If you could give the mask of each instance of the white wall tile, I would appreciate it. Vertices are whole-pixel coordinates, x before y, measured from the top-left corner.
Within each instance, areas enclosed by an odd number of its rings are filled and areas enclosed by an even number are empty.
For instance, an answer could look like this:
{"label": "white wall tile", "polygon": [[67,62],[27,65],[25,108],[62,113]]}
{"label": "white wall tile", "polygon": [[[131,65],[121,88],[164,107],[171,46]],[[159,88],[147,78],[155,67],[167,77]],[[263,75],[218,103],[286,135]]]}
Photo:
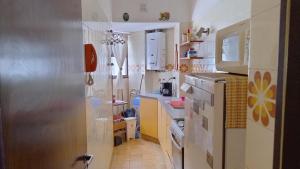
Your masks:
{"label": "white wall tile", "polygon": [[278,62],[279,35],[280,12],[280,5],[252,18],[251,21],[251,39],[250,62],[250,68],[265,69],[277,70]]}
{"label": "white wall tile", "polygon": [[104,33],[108,24],[107,22],[100,23],[94,22],[83,22],[83,43],[92,43],[96,50],[98,58],[98,66],[96,71],[92,75],[94,79],[94,85],[90,86],[86,85],[86,105],[87,139],[87,152],[94,155],[95,161],[88,168],[94,169],[105,168],[109,168],[112,155],[113,147],[113,122],[111,105],[107,104],[101,104],[111,101],[112,97],[112,88],[110,79],[108,78],[111,73],[111,68],[107,66],[109,62],[108,55],[106,50],[106,46],[102,44],[102,39],[105,39]]}
{"label": "white wall tile", "polygon": [[[272,131],[274,131],[275,123],[275,119],[274,114],[275,116],[276,99],[277,75],[277,71],[266,70],[252,69],[253,70],[249,70],[248,82],[248,99],[247,114],[247,118],[260,125]],[[259,110],[259,114],[258,119],[255,119],[254,115],[255,108],[257,108],[257,106],[262,106]],[[249,105],[249,98],[255,98],[255,102],[253,106]],[[260,84],[257,84],[259,80],[255,80],[255,74],[256,74],[260,75]],[[265,114],[266,112],[267,116],[265,119],[267,118],[267,125],[265,120],[262,120],[262,114]],[[253,84],[254,91],[250,89],[250,83]],[[265,81],[265,87],[262,86]],[[272,96],[269,94],[273,94]]]}
{"label": "white wall tile", "polygon": [[247,141],[246,152],[246,166],[250,169],[272,169],[273,163],[273,146],[274,132],[271,131],[255,123],[248,119],[247,124],[247,136],[246,143]]}
{"label": "white wall tile", "polygon": [[275,6],[280,4],[280,0],[252,0],[251,7],[251,15],[253,16],[263,12],[264,11],[269,9]]}

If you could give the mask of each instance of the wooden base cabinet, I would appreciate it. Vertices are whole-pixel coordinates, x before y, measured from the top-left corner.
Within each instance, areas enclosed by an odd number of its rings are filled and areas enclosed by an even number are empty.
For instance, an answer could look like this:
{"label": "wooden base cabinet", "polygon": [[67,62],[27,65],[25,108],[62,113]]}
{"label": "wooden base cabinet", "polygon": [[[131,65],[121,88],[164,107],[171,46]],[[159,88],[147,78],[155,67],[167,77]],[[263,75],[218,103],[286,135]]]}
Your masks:
{"label": "wooden base cabinet", "polygon": [[169,129],[171,124],[172,119],[169,114],[165,111],[165,110],[159,102],[158,107],[158,131],[159,137],[158,135],[159,141],[160,143],[163,151],[167,154],[171,161],[172,161],[172,146],[171,137]]}
{"label": "wooden base cabinet", "polygon": [[142,137],[151,141],[158,142],[158,108],[157,110],[158,105],[158,101],[155,99],[145,98],[141,98],[140,113],[140,121],[141,131]]}
{"label": "wooden base cabinet", "polygon": [[166,150],[169,156],[169,157],[171,160],[172,162],[172,141],[170,130],[169,130],[171,125],[172,119],[169,115],[170,114],[166,113]]}
{"label": "wooden base cabinet", "polygon": [[163,141],[162,136],[162,106],[160,102],[158,102],[157,110],[158,108],[157,113],[158,111],[158,139],[161,145],[162,143],[162,139]]}
{"label": "wooden base cabinet", "polygon": [[142,138],[155,142],[159,142],[161,146],[162,150],[163,150],[170,160],[171,163],[172,161],[172,144],[171,137],[169,129],[171,125],[172,119],[168,112],[167,113],[165,109],[160,102],[155,99],[145,98],[141,98],[140,116],[141,128],[141,132]]}

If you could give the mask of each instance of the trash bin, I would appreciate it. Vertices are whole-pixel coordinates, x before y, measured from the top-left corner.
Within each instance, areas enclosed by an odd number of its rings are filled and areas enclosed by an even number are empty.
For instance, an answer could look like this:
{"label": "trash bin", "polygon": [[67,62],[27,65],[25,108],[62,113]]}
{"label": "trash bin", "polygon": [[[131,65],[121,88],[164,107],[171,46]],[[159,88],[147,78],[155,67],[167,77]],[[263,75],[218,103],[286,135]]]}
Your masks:
{"label": "trash bin", "polygon": [[137,96],[132,99],[132,103],[133,107],[137,109],[138,108],[140,107],[140,103],[141,101],[140,100],[142,99],[138,96]]}
{"label": "trash bin", "polygon": [[135,139],[136,127],[136,117],[131,117],[127,118],[124,118],[124,119],[126,122],[127,126],[126,130],[127,140],[128,141],[131,139]]}

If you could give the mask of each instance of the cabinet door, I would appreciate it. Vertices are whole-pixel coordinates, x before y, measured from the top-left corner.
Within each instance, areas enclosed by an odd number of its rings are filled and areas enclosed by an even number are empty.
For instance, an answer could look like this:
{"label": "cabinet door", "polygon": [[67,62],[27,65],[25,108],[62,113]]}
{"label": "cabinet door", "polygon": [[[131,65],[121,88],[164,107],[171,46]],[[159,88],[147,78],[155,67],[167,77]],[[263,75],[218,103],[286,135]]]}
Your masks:
{"label": "cabinet door", "polygon": [[141,130],[141,134],[144,135],[149,136],[153,138],[158,139],[158,108],[157,110],[158,105],[158,101],[154,99],[142,98],[141,99],[140,116]]}
{"label": "cabinet door", "polygon": [[161,145],[162,141],[162,109],[161,104],[162,103],[158,102],[158,108],[157,106],[158,110],[157,113],[158,111],[158,139]]}
{"label": "cabinet door", "polygon": [[166,128],[167,130],[166,123],[166,112],[164,108],[162,106],[162,111],[161,124],[162,122],[161,129],[162,133],[161,134],[161,140],[162,140],[161,144],[163,151],[166,151]]}

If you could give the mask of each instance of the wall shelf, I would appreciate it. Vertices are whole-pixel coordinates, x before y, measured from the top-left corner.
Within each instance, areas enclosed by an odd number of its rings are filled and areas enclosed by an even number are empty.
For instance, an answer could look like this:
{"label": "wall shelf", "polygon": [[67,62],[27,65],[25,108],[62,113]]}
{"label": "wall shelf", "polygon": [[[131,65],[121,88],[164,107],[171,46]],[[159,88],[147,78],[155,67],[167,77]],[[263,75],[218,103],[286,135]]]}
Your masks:
{"label": "wall shelf", "polygon": [[128,102],[120,100],[116,100],[114,104],[113,102],[113,106],[122,106],[128,104]]}
{"label": "wall shelf", "polygon": [[179,59],[184,60],[193,60],[200,59],[204,59],[204,57],[182,57]]}
{"label": "wall shelf", "polygon": [[127,104],[128,104],[128,102],[121,100],[115,100],[114,104],[112,101],[109,101],[109,104],[113,104],[112,105],[117,107],[118,106],[123,106]]}
{"label": "wall shelf", "polygon": [[189,46],[193,43],[200,43],[205,41],[199,40],[192,40],[194,41],[189,41],[181,43],[180,45],[181,47],[185,46]]}

